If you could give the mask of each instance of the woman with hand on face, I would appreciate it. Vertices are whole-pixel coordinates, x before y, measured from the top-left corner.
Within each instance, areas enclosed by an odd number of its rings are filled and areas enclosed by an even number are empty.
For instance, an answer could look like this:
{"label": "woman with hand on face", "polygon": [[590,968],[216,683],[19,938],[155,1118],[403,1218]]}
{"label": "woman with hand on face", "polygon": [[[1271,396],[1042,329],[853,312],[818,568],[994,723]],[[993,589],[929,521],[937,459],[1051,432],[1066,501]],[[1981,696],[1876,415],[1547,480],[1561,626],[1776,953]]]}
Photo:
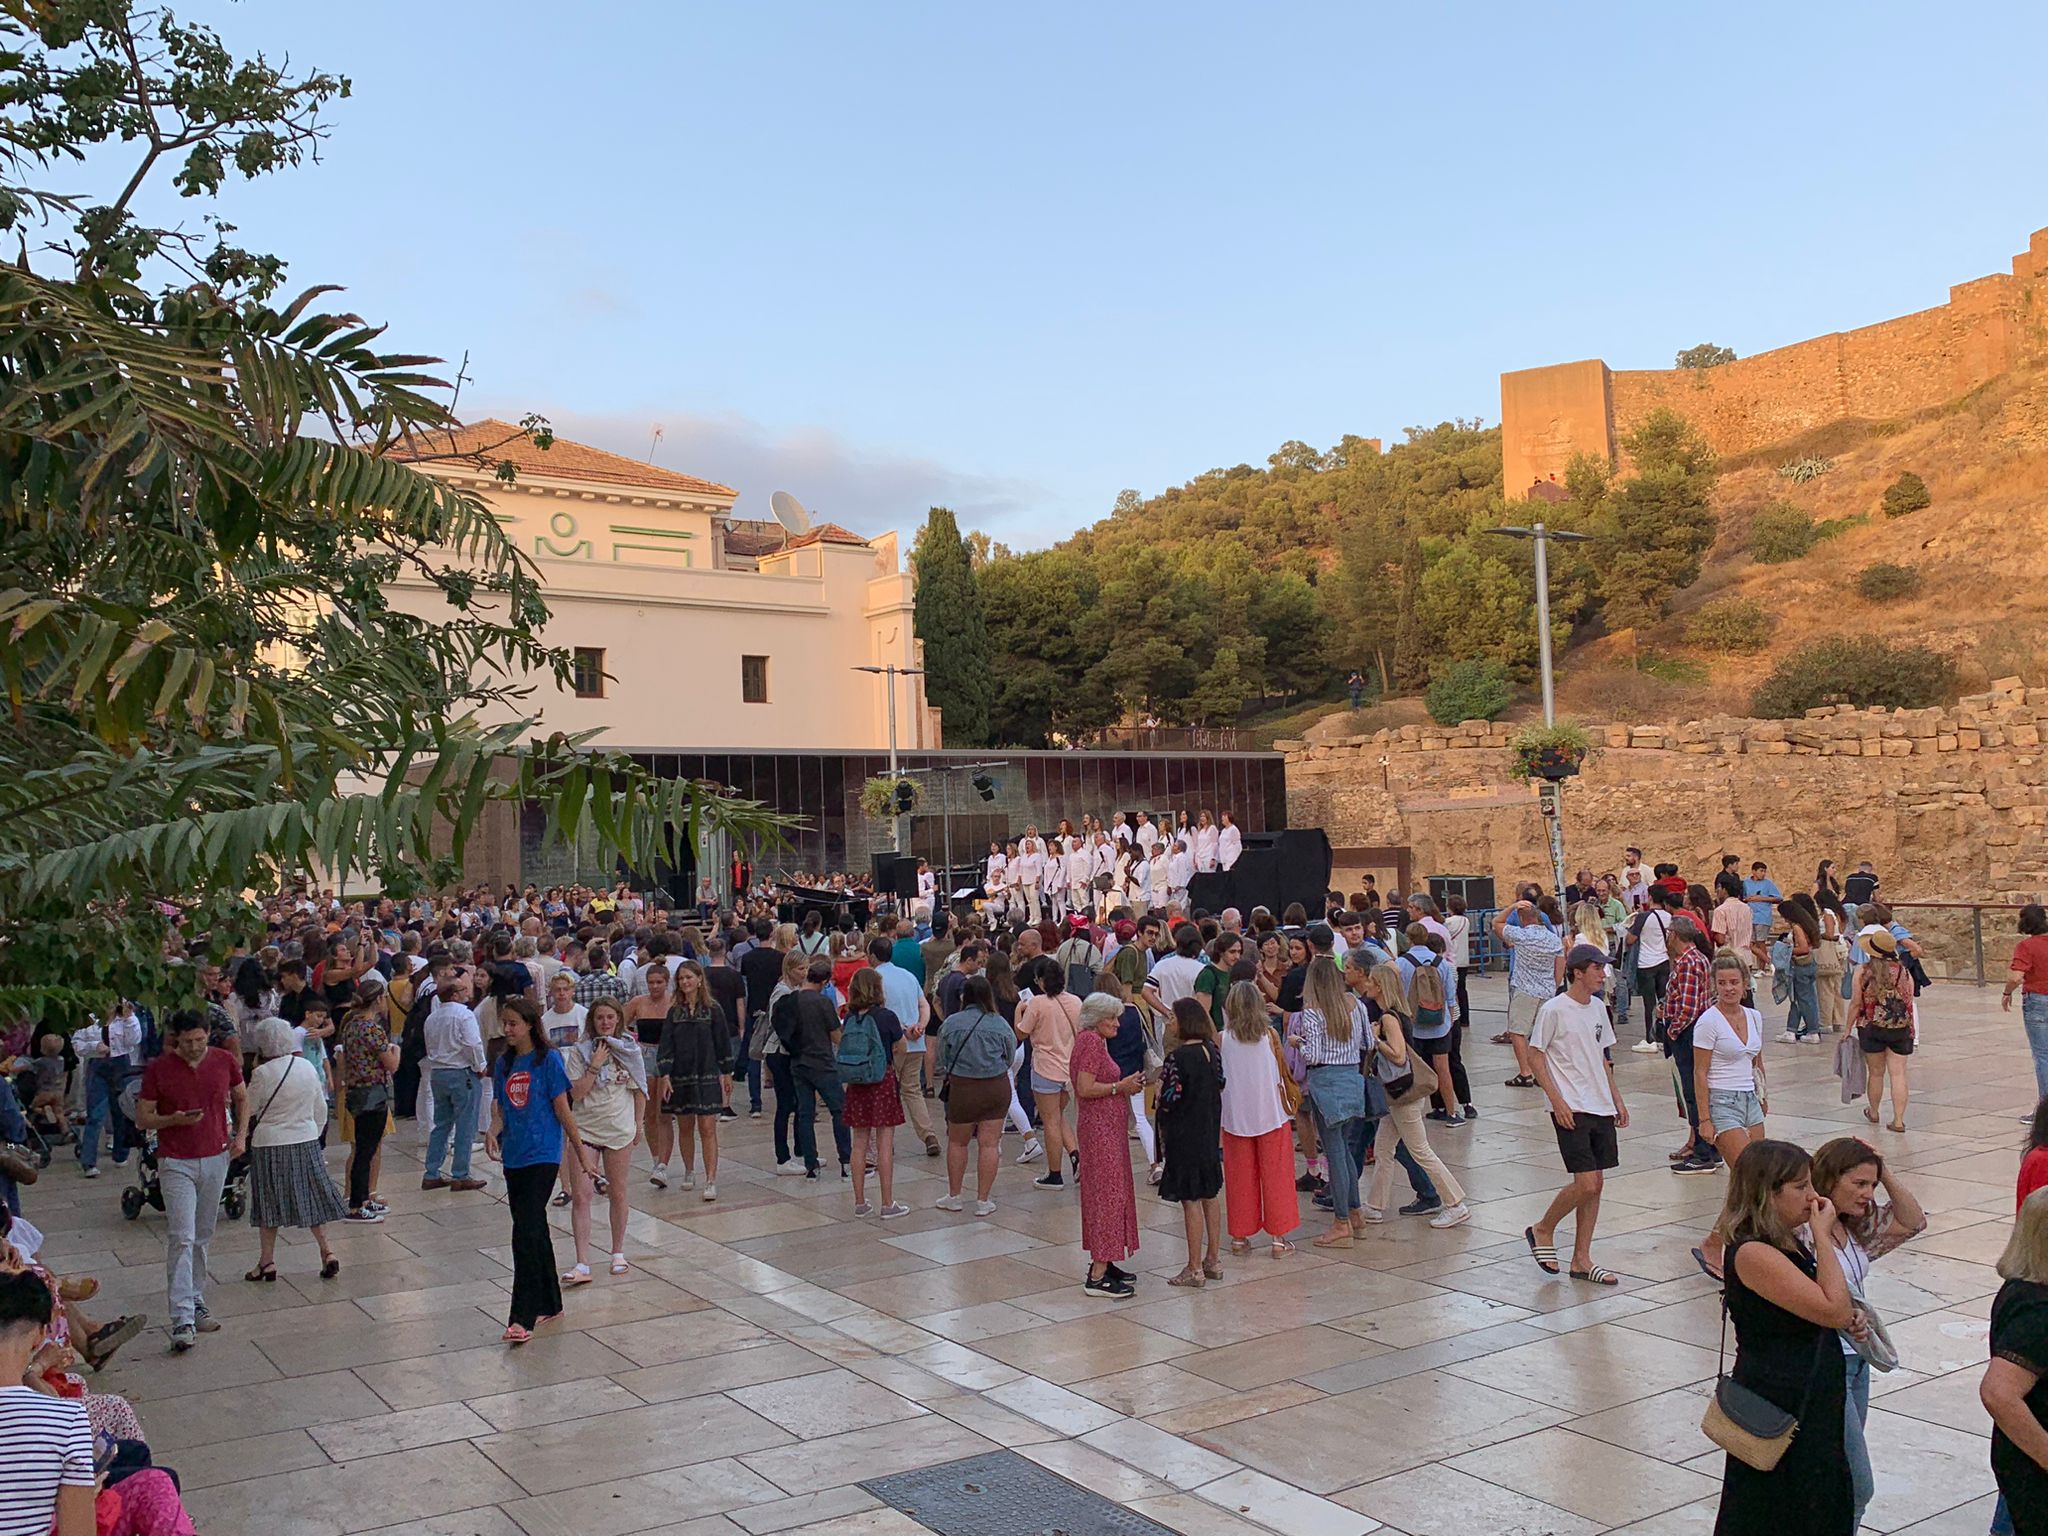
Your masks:
{"label": "woman with hand on face", "polygon": [[562,1278],[565,1285],[586,1284],[591,1278],[588,1260],[594,1194],[603,1192],[608,1200],[612,1244],[610,1273],[621,1276],[629,1269],[624,1247],[629,1215],[625,1183],[647,1096],[647,1077],[639,1043],[627,1032],[622,1005],[612,998],[599,998],[589,1005],[581,1036],[562,1053],[580,1142],[565,1159],[573,1198],[572,1225],[577,1262]]}
{"label": "woman with hand on face", "polygon": [[[1799,1419],[1798,1428],[1774,1469],[1765,1473],[1728,1454],[1715,1536],[1852,1536],[1855,1525],[1854,1496],[1846,1434],[1846,1371],[1837,1331],[1850,1328],[1856,1317],[1836,1235],[1839,1218],[1831,1202],[1814,1191],[1809,1155],[1794,1144],[1766,1139],[1750,1144],[1731,1170],[1728,1196],[1718,1228],[1726,1237],[1725,1308],[1737,1341],[1730,1379]],[[1814,1245],[1809,1249],[1798,1235],[1802,1226],[1809,1230]]]}
{"label": "woman with hand on face", "polygon": [[1871,1365],[1857,1346],[1870,1336],[1864,1298],[1870,1264],[1926,1229],[1927,1216],[1900,1178],[1887,1168],[1879,1151],[1857,1137],[1841,1137],[1823,1144],[1814,1154],[1811,1180],[1816,1191],[1834,1205],[1838,1219],[1832,1235],[1854,1300],[1859,1303],[1857,1323],[1841,1336],[1847,1374],[1846,1439],[1858,1525],[1874,1493],[1874,1477],[1866,1441]]}

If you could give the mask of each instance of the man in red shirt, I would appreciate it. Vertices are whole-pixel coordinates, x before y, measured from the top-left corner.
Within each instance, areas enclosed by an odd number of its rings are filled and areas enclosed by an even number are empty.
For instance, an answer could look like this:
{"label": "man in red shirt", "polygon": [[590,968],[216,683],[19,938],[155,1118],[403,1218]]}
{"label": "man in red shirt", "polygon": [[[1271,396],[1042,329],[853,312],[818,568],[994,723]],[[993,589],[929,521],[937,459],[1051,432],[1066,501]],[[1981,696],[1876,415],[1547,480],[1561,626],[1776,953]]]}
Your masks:
{"label": "man in red shirt", "polygon": [[160,1181],[167,1219],[167,1283],[172,1349],[181,1353],[193,1347],[197,1331],[218,1331],[203,1302],[208,1247],[214,1228],[229,1162],[246,1148],[247,1093],[237,1055],[208,1044],[208,1019],[197,1011],[183,1010],[172,1015],[165,1033],[167,1050],[147,1066],[138,1093],[137,1124],[156,1133]]}

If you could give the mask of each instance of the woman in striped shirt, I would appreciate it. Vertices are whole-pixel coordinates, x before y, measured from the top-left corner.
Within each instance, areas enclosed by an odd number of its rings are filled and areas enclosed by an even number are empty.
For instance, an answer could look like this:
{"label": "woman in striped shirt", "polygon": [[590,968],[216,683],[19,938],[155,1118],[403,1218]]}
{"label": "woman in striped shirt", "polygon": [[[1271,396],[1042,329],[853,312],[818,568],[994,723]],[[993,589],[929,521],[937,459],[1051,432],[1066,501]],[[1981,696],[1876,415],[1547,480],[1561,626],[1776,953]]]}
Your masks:
{"label": "woman in striped shirt", "polygon": [[1357,1152],[1353,1133],[1359,1130],[1365,1110],[1364,1083],[1360,1070],[1362,1031],[1357,1018],[1365,1010],[1349,994],[1334,960],[1322,955],[1310,961],[1305,979],[1302,1009],[1289,1019],[1289,1038],[1307,1065],[1306,1099],[1311,1107],[1318,1139],[1328,1159],[1328,1185],[1333,1211],[1332,1229],[1312,1241],[1319,1248],[1349,1248],[1365,1226],[1359,1207]]}

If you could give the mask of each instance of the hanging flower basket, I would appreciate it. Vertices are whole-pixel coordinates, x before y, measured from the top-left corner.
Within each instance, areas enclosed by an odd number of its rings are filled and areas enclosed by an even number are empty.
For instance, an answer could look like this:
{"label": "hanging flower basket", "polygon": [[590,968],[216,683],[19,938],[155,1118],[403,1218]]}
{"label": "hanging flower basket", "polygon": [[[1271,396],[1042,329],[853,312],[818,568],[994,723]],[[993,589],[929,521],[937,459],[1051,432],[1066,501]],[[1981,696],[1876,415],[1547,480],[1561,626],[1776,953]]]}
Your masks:
{"label": "hanging flower basket", "polygon": [[1552,726],[1531,725],[1517,732],[1509,740],[1509,770],[1514,777],[1557,781],[1577,775],[1593,750],[1591,738],[1577,722],[1561,721]]}
{"label": "hanging flower basket", "polygon": [[[888,820],[899,814],[914,814],[921,804],[923,791],[921,785],[914,779],[900,779],[896,777],[882,775],[869,778],[863,784],[860,796],[860,804],[863,814],[874,820]],[[910,788],[910,806],[908,811],[899,811],[897,805],[898,784],[908,784]]]}

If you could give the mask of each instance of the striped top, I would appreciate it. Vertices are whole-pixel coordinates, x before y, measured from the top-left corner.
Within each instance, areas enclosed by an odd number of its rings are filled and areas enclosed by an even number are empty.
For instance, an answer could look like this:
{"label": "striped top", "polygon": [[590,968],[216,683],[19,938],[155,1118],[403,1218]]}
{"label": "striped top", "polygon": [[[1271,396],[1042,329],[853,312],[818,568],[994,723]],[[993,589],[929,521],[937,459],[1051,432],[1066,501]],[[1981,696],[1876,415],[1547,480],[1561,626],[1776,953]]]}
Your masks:
{"label": "striped top", "polygon": [[23,1386],[0,1388],[0,1536],[47,1536],[53,1527],[59,1486],[93,1487],[96,1483],[91,1429],[83,1401],[51,1397]]}

